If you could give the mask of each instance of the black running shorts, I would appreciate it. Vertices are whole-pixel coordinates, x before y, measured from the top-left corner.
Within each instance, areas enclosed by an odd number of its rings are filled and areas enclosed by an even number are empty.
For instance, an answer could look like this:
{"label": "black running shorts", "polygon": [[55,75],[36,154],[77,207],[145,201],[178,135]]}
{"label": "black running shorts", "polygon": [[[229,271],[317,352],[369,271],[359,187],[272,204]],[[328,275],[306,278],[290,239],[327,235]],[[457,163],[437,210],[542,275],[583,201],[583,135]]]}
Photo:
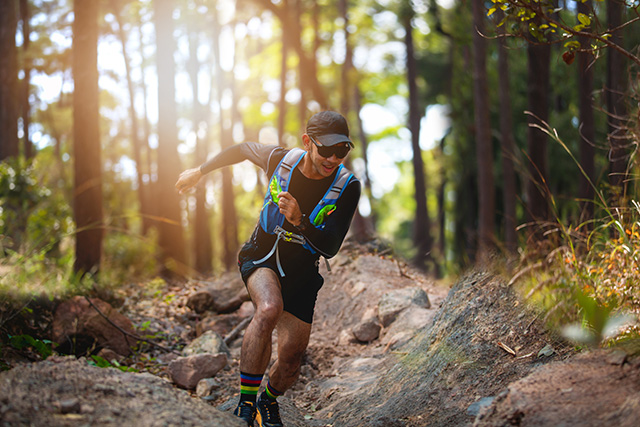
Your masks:
{"label": "black running shorts", "polygon": [[[281,253],[280,260],[285,273],[284,277],[280,276],[276,263],[276,254],[260,264],[255,264],[254,260],[263,258],[263,256],[256,256],[257,249],[254,243],[250,240],[243,245],[238,257],[238,262],[241,275],[245,285],[253,272],[259,268],[268,268],[274,271],[280,282],[284,307],[284,311],[288,312],[304,322],[311,324],[318,292],[324,283],[323,277],[319,274],[317,258],[314,262],[309,262],[307,256],[304,263],[294,259],[285,259]],[[283,242],[280,244],[292,244]],[[307,251],[301,247],[301,251]]]}

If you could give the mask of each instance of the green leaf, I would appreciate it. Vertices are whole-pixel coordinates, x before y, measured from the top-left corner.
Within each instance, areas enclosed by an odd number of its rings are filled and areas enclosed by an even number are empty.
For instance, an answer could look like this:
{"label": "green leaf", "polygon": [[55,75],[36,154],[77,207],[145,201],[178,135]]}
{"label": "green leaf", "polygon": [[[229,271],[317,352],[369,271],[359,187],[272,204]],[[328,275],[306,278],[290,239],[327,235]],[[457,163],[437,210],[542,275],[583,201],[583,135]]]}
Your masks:
{"label": "green leaf", "polygon": [[579,42],[574,40],[573,40],[566,42],[564,45],[565,48],[574,49],[579,49],[581,46]]}
{"label": "green leaf", "polygon": [[492,14],[496,12],[496,7],[492,7],[488,10],[487,15],[487,16],[491,16]]}

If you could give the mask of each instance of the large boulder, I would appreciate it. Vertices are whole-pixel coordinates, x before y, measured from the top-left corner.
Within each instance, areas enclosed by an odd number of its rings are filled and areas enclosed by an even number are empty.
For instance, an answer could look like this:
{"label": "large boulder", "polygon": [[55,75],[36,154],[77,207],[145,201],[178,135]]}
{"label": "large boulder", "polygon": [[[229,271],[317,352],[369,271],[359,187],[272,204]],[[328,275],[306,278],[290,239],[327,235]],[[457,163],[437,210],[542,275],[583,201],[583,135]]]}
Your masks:
{"label": "large boulder", "polygon": [[92,347],[107,348],[123,356],[130,354],[132,347],[136,345],[136,341],[132,336],[135,332],[132,322],[106,302],[96,298],[88,299],[81,296],[77,296],[60,304],[55,312],[52,324],[52,341],[57,344],[57,351],[65,353],[82,354]]}

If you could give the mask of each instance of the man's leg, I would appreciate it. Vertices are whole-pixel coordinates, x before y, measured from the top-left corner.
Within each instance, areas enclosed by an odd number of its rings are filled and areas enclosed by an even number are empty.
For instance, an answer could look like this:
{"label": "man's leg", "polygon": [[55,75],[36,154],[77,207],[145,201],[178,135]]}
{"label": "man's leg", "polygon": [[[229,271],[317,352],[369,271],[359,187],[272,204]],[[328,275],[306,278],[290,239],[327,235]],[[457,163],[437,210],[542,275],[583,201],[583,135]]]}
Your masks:
{"label": "man's leg", "polygon": [[278,338],[277,359],[270,370],[268,383],[265,391],[261,395],[257,403],[258,410],[257,419],[261,427],[283,427],[279,413],[279,409],[276,398],[293,385],[299,376],[302,357],[308,344],[311,329],[311,325],[284,311],[277,326]]}
{"label": "man's leg", "polygon": [[302,358],[309,342],[309,338],[311,330],[311,324],[305,322],[287,312],[283,312],[277,327],[278,338],[277,347],[277,359],[270,370],[269,375],[269,383],[276,390],[282,393],[291,387],[297,379],[300,373],[300,369]]}
{"label": "man's leg", "polygon": [[257,393],[264,373],[270,361],[272,336],[272,332],[278,323],[283,311],[283,305],[279,282],[277,276],[272,270],[265,268],[259,268],[251,274],[247,281],[247,288],[255,309],[254,317],[246,329],[241,350],[240,368],[241,388],[240,402],[234,413],[247,422],[247,426],[252,426],[256,411],[255,405]]}

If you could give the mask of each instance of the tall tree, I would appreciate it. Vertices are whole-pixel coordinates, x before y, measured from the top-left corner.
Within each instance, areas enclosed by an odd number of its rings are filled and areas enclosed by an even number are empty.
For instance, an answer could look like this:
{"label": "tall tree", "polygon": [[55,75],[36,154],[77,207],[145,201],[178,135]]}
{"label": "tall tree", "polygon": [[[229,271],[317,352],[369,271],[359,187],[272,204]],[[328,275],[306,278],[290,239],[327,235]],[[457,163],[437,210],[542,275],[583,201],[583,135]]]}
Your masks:
{"label": "tall tree", "polygon": [[24,76],[22,82],[21,111],[23,135],[23,140],[24,154],[26,158],[31,158],[34,156],[33,145],[31,141],[30,134],[31,111],[30,106],[30,88],[31,82],[32,62],[29,53],[31,29],[30,20],[31,18],[29,0],[20,0],[20,17],[22,24],[22,36],[23,40],[22,51],[23,55],[22,68]]}
{"label": "tall tree", "polygon": [[18,75],[17,52],[15,39],[18,19],[18,15],[15,0],[0,1],[0,129],[0,161],[12,157],[17,157],[19,153],[19,142],[17,130],[18,118]]}
{"label": "tall tree", "polygon": [[[540,121],[548,122],[550,79],[550,44],[540,44],[535,40],[529,40],[527,49],[528,59],[528,104],[531,114],[528,118],[529,125],[527,137],[529,162],[528,167],[529,174],[527,185],[527,205],[528,219],[538,225],[547,221],[549,217],[548,192],[548,166],[547,151],[548,139],[547,134],[531,125],[540,125]],[[533,237],[543,237],[536,230]],[[541,231],[541,227],[536,229]]]}
{"label": "tall tree", "polygon": [[104,232],[103,217],[102,174],[100,135],[99,126],[99,95],[97,62],[98,40],[98,17],[100,0],[74,0],[74,7],[72,66],[74,83],[73,110],[74,198],[74,213],[76,225],[76,254],[74,271],[82,273],[99,271],[102,251],[102,241]]}
{"label": "tall tree", "polygon": [[[228,271],[236,264],[236,258],[238,246],[238,227],[231,168],[225,168],[221,170],[222,180],[222,223],[220,229],[224,248],[223,259],[223,264]],[[220,40],[221,30],[218,13],[215,11],[213,19],[213,49],[216,66],[217,96],[219,108],[219,132],[221,149],[226,149],[232,145],[232,119],[229,120],[229,126],[225,125],[225,120],[223,108],[223,101],[224,91],[227,86],[224,71],[221,65]]]}
{"label": "tall tree", "polygon": [[[517,248],[516,223],[516,178],[514,165],[515,145],[513,131],[511,98],[509,86],[510,82],[510,76],[508,60],[508,51],[506,46],[505,31],[503,26],[498,26],[498,78],[500,130],[500,140],[502,156],[502,161],[504,213],[504,231],[505,249],[509,255],[514,255]],[[499,10],[497,19],[501,20],[503,14]]]}
{"label": "tall tree", "polygon": [[415,192],[416,210],[413,233],[413,238],[417,251],[414,261],[418,266],[427,267],[431,260],[432,241],[431,234],[431,222],[427,211],[426,188],[426,179],[422,154],[419,142],[421,113],[418,100],[417,73],[417,67],[414,50],[412,20],[414,16],[414,12],[410,3],[402,6],[400,14],[405,33],[407,79],[409,90],[409,128],[411,132],[413,155],[413,168]]}
{"label": "tall tree", "polygon": [[142,143],[140,139],[138,121],[135,105],[135,84],[132,77],[132,70],[130,56],[127,46],[128,37],[124,27],[122,16],[123,8],[120,0],[111,0],[111,7],[115,17],[117,26],[116,30],[117,36],[121,44],[126,76],[129,101],[129,114],[132,149],[136,166],[137,190],[138,194],[140,217],[141,215],[143,226],[143,232],[146,232],[149,226],[150,217],[147,205],[148,198],[144,195],[147,189],[143,180]]}
{"label": "tall tree", "polygon": [[[621,198],[625,193],[628,156],[627,115],[625,100],[627,72],[625,56],[619,51],[610,47],[607,51],[607,84],[606,95],[608,115],[610,152],[609,157],[610,169],[609,181]],[[624,11],[626,6],[622,0],[607,0],[607,23],[611,42],[619,46],[623,46],[622,29]]]}
{"label": "tall tree", "polygon": [[493,153],[491,141],[488,84],[486,66],[486,53],[487,49],[484,28],[485,11],[483,3],[479,1],[472,1],[473,27],[473,80],[475,132],[478,175],[478,195],[479,199],[478,222],[478,259],[483,261],[494,244],[494,221],[495,203],[493,169]]}
{"label": "tall tree", "polygon": [[158,83],[158,187],[161,195],[158,199],[159,219],[159,243],[163,264],[163,274],[170,276],[174,274],[181,276],[186,272],[186,253],[182,227],[178,193],[174,191],[173,186],[181,170],[180,162],[176,161],[178,157],[177,116],[175,96],[175,72],[176,68],[174,58],[175,45],[173,34],[174,24],[173,20],[174,0],[158,0],[153,3],[155,7],[156,51]]}
{"label": "tall tree", "polygon": [[[581,216],[580,221],[584,223],[592,219],[594,214],[594,189],[591,184],[595,182],[595,151],[594,147],[595,137],[595,128],[592,98],[594,73],[593,68],[593,55],[588,51],[577,53],[578,65],[577,69],[578,77],[579,115],[579,130],[580,134],[579,157],[580,164],[586,176],[580,174],[580,179],[578,196],[581,201]],[[587,0],[578,3],[578,13],[589,14],[592,10],[592,0]],[[588,49],[590,40],[583,35],[579,40],[582,46]]]}
{"label": "tall tree", "polygon": [[[195,215],[193,235],[194,255],[194,266],[196,271],[206,276],[212,274],[213,270],[212,264],[213,252],[209,222],[209,218],[206,207],[206,180],[202,181],[196,188],[195,199]],[[196,164],[201,164],[205,162],[207,157],[206,140],[203,136],[207,135],[209,124],[206,118],[206,109],[199,99],[199,88],[198,77],[201,65],[197,55],[199,44],[199,27],[197,31],[191,31],[189,38],[189,61],[187,66],[191,82],[193,103],[193,130],[196,135]]]}

